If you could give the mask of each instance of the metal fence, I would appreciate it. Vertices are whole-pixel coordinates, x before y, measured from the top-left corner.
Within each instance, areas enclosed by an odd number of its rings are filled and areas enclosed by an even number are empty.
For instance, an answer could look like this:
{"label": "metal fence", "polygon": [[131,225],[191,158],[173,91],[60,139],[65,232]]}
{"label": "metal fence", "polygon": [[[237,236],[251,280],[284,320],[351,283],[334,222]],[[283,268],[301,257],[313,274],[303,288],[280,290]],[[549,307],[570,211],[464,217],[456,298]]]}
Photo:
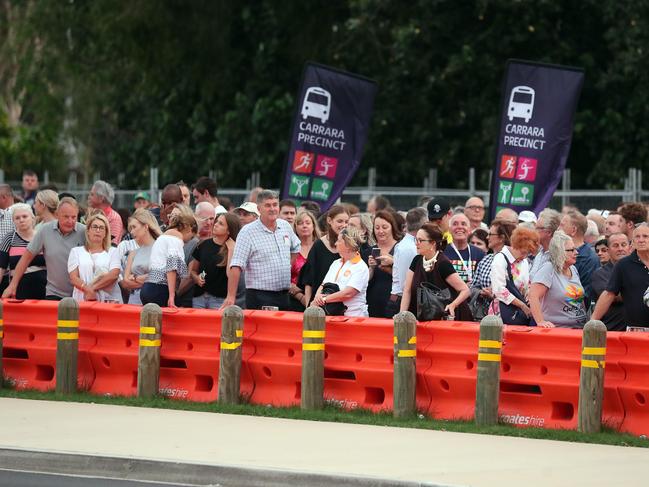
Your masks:
{"label": "metal fence", "polygon": [[[407,210],[420,204],[422,198],[434,195],[447,198],[452,206],[463,205],[470,196],[481,196],[488,205],[489,190],[475,187],[475,169],[469,169],[468,187],[459,189],[440,188],[436,187],[436,170],[431,170],[422,187],[380,187],[375,185],[376,171],[370,168],[367,186],[357,187],[346,187],[341,201],[355,204],[363,211],[367,202],[373,195],[380,194],[388,198],[395,209]],[[622,202],[641,201],[649,197],[649,190],[642,190],[642,171],[632,167],[622,182],[623,189],[575,189],[571,187],[570,169],[565,170],[560,187],[554,194],[550,207],[560,210],[563,205],[572,204],[585,213],[591,208],[604,209],[614,209]],[[157,169],[152,167],[149,188],[121,189],[115,191],[114,208],[132,208],[135,194],[146,190],[154,201],[159,201],[160,192]],[[229,197],[235,205],[241,204],[249,193],[251,186],[259,185],[259,176],[256,172],[248,180],[247,188],[219,188],[219,195]],[[59,191],[71,192],[79,201],[86,201],[90,188],[69,183],[50,183],[56,185]],[[20,182],[7,182],[16,190],[20,189]],[[1,172],[0,182],[3,182]]]}

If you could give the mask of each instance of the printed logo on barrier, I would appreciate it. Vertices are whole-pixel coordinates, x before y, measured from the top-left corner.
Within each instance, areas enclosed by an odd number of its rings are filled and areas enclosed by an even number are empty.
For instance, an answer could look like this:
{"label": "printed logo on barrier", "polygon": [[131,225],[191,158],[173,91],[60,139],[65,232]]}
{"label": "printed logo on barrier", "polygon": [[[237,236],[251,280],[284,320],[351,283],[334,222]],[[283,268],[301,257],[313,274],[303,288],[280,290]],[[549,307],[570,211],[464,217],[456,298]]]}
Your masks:
{"label": "printed logo on barrier", "polygon": [[315,157],[313,153],[301,151],[295,151],[292,168],[293,172],[306,174],[310,174],[313,167]]}
{"label": "printed logo on barrier", "polygon": [[501,160],[500,172],[499,174],[501,178],[513,179],[516,171],[516,156],[510,155],[502,155]]}
{"label": "printed logo on barrier", "polygon": [[519,158],[518,168],[515,179],[521,181],[534,181],[536,177],[537,159],[530,158],[524,157]]}
{"label": "printed logo on barrier", "polygon": [[498,199],[498,203],[503,204],[510,204],[511,195],[513,184],[512,182],[504,181],[499,181]]}
{"label": "printed logo on barrier", "polygon": [[326,179],[314,178],[313,181],[310,196],[312,199],[316,199],[324,201],[328,200],[330,195],[333,188],[333,182]]}
{"label": "printed logo on barrier", "polygon": [[513,121],[514,118],[523,118],[527,124],[531,118],[533,113],[535,98],[535,90],[528,86],[517,86],[512,89],[509,101],[507,114],[509,121]]}
{"label": "printed logo on barrier", "polygon": [[514,186],[510,203],[514,205],[523,206],[531,206],[533,202],[534,194],[534,185],[530,184],[516,183]]}
{"label": "printed logo on barrier", "polygon": [[565,294],[565,300],[568,305],[575,306],[579,306],[584,300],[584,293],[583,288],[571,284],[566,287]]}
{"label": "printed logo on barrier", "polygon": [[315,176],[321,176],[333,179],[335,176],[338,163],[338,159],[337,158],[321,155],[317,155],[317,160],[315,170]]}
{"label": "printed logo on barrier", "polygon": [[309,117],[319,119],[323,125],[328,121],[330,115],[331,99],[330,93],[322,88],[318,87],[311,87],[307,89],[302,105],[301,112],[301,117],[305,120]]}
{"label": "printed logo on barrier", "polygon": [[298,198],[306,198],[309,184],[310,178],[306,176],[301,176],[293,174],[291,175],[291,179],[289,191],[289,195]]}

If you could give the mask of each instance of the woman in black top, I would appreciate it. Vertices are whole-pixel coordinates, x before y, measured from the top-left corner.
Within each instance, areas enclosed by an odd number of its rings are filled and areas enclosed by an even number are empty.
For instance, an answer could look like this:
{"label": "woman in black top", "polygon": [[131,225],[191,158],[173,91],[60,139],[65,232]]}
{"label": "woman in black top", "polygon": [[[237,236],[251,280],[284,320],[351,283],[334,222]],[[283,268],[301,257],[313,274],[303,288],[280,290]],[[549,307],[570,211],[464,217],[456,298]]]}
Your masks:
{"label": "woman in black top", "polygon": [[446,246],[447,242],[438,226],[431,223],[425,223],[417,233],[416,238],[417,255],[415,256],[407,273],[400,310],[409,311],[417,316],[417,290],[422,282],[429,282],[441,289],[449,288],[451,296],[451,302],[445,307],[449,319],[459,321],[472,321],[472,316],[466,301],[470,295],[469,288],[459,276],[448,258],[444,256],[443,251]]}
{"label": "woman in black top", "polygon": [[392,283],[392,272],[394,248],[397,242],[404,236],[391,211],[382,210],[375,213],[373,235],[378,245],[372,251],[380,255],[370,255],[368,262],[370,273],[370,279],[367,291],[367,298],[369,317],[391,318],[386,308],[390,298]]}
{"label": "woman in black top", "polygon": [[197,245],[192,254],[193,259],[190,263],[189,268],[190,275],[195,284],[192,304],[193,308],[214,309],[220,309],[227,294],[227,288],[228,278],[227,274],[235,243],[240,227],[239,217],[230,213],[222,213],[216,218],[212,230],[213,238],[204,240]]}
{"label": "woman in black top", "polygon": [[[8,269],[12,275],[19,260],[26,250],[35,233],[34,227],[35,218],[30,205],[19,203],[13,206],[13,219],[15,230],[8,233],[0,244],[0,280]],[[44,257],[42,253],[33,258],[18,285],[16,292],[16,299],[44,299],[47,280],[47,276]]]}
{"label": "woman in black top", "polygon": [[326,222],[326,233],[319,239],[314,244],[307,258],[306,264],[302,267],[301,280],[304,284],[305,289],[304,293],[305,297],[304,302],[308,304],[314,296],[316,291],[320,286],[332,263],[340,257],[335,248],[339,233],[348,226],[349,216],[346,210],[342,205],[333,205],[327,213]]}

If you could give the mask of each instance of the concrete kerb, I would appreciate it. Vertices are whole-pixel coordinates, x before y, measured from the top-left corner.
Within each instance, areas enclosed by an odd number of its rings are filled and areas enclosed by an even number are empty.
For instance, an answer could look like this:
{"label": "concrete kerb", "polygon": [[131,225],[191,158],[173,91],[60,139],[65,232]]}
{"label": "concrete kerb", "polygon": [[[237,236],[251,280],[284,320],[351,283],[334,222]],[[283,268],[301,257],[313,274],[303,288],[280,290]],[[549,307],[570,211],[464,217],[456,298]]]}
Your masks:
{"label": "concrete kerb", "polygon": [[334,485],[358,487],[374,486],[379,487],[453,487],[448,484],[428,483],[346,475],[340,476],[298,471],[279,470],[221,465],[211,465],[175,462],[166,462],[141,458],[110,457],[84,454],[0,448],[0,469],[8,470],[75,475],[113,479],[176,483],[194,486],[255,487],[307,486],[312,487],[330,487]]}

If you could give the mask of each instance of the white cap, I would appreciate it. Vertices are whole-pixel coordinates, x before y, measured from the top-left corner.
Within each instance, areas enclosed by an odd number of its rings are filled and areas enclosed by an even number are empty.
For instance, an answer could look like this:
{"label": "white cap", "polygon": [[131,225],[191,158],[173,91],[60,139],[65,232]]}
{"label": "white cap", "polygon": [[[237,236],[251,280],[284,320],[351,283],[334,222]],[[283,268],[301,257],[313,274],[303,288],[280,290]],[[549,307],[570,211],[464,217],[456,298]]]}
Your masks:
{"label": "white cap", "polygon": [[518,218],[520,222],[535,223],[537,222],[537,218],[535,214],[531,211],[527,210],[523,210],[525,211],[521,211]]}
{"label": "white cap", "polygon": [[250,213],[252,213],[258,216],[260,216],[258,209],[256,204],[252,202],[246,201],[236,208],[235,211],[240,209]]}
{"label": "white cap", "polygon": [[215,215],[219,215],[228,212],[226,208],[221,205],[218,205],[215,209]]}

